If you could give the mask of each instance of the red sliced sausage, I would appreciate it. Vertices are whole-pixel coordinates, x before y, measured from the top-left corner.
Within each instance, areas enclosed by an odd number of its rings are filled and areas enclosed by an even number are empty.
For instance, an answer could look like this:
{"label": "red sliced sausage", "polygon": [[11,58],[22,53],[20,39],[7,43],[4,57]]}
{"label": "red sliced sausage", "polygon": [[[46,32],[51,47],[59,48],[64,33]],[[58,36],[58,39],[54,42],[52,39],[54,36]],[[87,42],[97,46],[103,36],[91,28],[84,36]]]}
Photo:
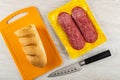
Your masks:
{"label": "red sliced sausage", "polygon": [[72,17],[76,23],[81,32],[83,36],[86,41],[87,42],[92,43],[96,41],[98,37],[98,35],[95,29],[93,24],[88,16],[84,10],[80,7],[76,7],[72,9]]}
{"label": "red sliced sausage", "polygon": [[69,13],[63,12],[59,14],[58,17],[58,22],[61,26],[63,30],[64,30],[67,35],[71,45],[72,45],[73,48],[79,50],[83,48],[85,44],[85,41],[80,32],[73,20],[71,16],[72,15],[67,14]]}

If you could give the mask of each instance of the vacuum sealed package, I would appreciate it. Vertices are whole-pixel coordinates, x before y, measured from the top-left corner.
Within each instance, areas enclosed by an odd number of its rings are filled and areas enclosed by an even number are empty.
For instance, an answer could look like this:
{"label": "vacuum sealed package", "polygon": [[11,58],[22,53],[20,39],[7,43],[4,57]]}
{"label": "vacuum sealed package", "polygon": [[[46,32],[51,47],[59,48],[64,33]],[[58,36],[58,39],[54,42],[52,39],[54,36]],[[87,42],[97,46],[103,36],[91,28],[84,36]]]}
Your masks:
{"label": "vacuum sealed package", "polygon": [[58,37],[64,46],[69,56],[74,59],[84,54],[101,44],[106,41],[106,38],[104,34],[99,25],[95,19],[88,5],[85,0],[71,0],[71,1],[60,7],[52,11],[48,14],[48,17],[49,21]]}
{"label": "vacuum sealed package", "polygon": [[[1,33],[4,40],[17,66],[19,71],[21,74],[23,78],[23,80],[32,80],[37,77],[49,71],[62,64],[62,61],[60,56],[50,36],[49,35],[44,23],[43,22],[40,15],[38,11],[35,7],[32,6],[18,11],[12,14],[3,20],[0,24],[0,33]],[[20,15],[22,16],[17,19],[14,19]]]}

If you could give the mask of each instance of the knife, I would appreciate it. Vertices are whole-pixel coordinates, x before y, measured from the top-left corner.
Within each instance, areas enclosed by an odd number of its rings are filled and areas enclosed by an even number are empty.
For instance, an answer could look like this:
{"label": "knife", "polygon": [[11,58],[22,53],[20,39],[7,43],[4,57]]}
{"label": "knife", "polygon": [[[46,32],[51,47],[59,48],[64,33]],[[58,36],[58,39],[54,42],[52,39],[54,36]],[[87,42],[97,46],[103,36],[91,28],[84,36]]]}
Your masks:
{"label": "knife", "polygon": [[78,62],[70,65],[68,66],[55,71],[56,72],[51,73],[48,77],[54,77],[61,76],[73,73],[81,70],[81,66],[86,65],[93,62],[100,60],[107,57],[111,56],[110,50],[107,50],[98,54],[88,58]]}

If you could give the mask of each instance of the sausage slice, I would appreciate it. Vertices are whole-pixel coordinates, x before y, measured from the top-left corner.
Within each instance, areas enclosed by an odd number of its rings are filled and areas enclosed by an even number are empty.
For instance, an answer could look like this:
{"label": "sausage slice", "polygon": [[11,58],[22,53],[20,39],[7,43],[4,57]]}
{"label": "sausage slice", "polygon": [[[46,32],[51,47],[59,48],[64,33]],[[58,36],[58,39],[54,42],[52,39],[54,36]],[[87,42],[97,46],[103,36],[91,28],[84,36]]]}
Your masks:
{"label": "sausage slice", "polygon": [[58,22],[61,26],[63,30],[64,30],[67,35],[71,45],[72,45],[73,48],[79,50],[83,48],[85,44],[85,41],[79,30],[73,20],[71,16],[72,15],[67,14],[69,13],[63,12],[59,14],[58,17]]}
{"label": "sausage slice", "polygon": [[92,43],[96,41],[98,37],[98,35],[95,29],[93,24],[85,11],[85,10],[80,7],[76,7],[72,9],[72,17],[76,23],[81,32],[83,36],[86,41],[87,42]]}

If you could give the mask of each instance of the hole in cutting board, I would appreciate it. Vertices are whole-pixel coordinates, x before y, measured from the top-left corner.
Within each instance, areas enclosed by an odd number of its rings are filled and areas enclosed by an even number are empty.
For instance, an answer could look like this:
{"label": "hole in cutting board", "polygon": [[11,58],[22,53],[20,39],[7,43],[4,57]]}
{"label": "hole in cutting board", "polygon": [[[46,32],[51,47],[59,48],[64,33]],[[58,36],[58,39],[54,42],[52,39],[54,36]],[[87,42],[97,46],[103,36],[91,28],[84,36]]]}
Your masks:
{"label": "hole in cutting board", "polygon": [[25,16],[29,13],[26,12],[25,12],[18,14],[14,16],[9,20],[8,19],[7,24],[9,24]]}

